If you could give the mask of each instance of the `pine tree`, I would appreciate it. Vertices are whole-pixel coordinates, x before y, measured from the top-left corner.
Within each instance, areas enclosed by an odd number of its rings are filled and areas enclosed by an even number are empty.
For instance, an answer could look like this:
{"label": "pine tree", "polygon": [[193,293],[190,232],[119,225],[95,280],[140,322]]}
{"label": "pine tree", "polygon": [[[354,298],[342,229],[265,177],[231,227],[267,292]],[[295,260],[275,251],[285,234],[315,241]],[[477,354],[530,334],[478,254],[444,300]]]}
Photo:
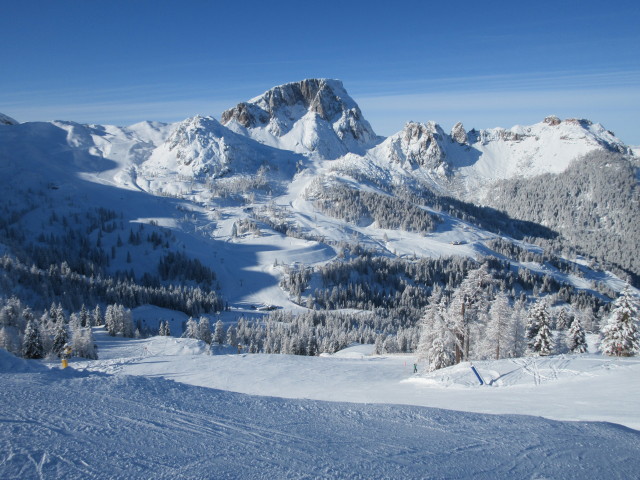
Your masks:
{"label": "pine tree", "polygon": [[578,317],[575,317],[568,330],[566,334],[566,344],[568,348],[571,353],[577,353],[581,354],[587,352],[587,345],[585,336],[585,332],[580,321]]}
{"label": "pine tree", "polygon": [[91,359],[96,359],[98,358],[93,335],[91,328],[78,328],[73,332],[71,344],[75,356]]}
{"label": "pine tree", "polygon": [[197,338],[203,341],[208,344],[212,344],[212,337],[209,319],[203,316],[199,318]]}
{"label": "pine tree", "polygon": [[191,316],[187,321],[185,330],[183,336],[185,338],[194,338],[194,339],[198,338],[198,324]]}
{"label": "pine tree", "polygon": [[99,305],[96,305],[95,309],[94,309],[92,317],[93,317],[93,324],[97,326],[100,326],[104,324],[104,319]]}
{"label": "pine tree", "polygon": [[553,338],[548,324],[548,320],[546,318],[540,325],[538,332],[536,336],[533,341],[532,350],[531,348],[532,353],[536,354],[540,356],[546,356],[552,353]]}
{"label": "pine tree", "polygon": [[68,342],[68,335],[67,328],[64,323],[58,322],[55,327],[55,333],[51,352],[59,356],[64,348],[64,347]]}
{"label": "pine tree", "polygon": [[520,298],[515,303],[511,315],[511,322],[513,339],[514,343],[513,346],[514,357],[520,357],[524,355],[527,349],[526,338],[526,330],[525,325],[527,316],[525,307],[526,303],[525,298]]}
{"label": "pine tree", "polygon": [[78,315],[78,316],[80,320],[80,325],[83,327],[91,327],[93,322],[91,316],[86,308],[84,304],[82,304],[81,309]]}
{"label": "pine tree", "polygon": [[220,345],[224,345],[226,338],[226,334],[223,323],[220,319],[218,319],[215,325],[214,336],[213,335],[214,342]]}
{"label": "pine tree", "polygon": [[0,328],[0,348],[3,348],[9,352],[13,353],[17,353],[16,345],[20,345],[16,340],[15,335],[12,328],[3,326]]}
{"label": "pine tree", "polygon": [[43,358],[44,352],[38,324],[34,319],[28,322],[25,330],[22,348],[22,357],[30,359],[36,359]]}
{"label": "pine tree", "polygon": [[531,349],[533,341],[537,335],[538,331],[540,327],[540,317],[546,315],[542,311],[543,309],[546,313],[546,306],[542,300],[540,300],[531,307],[527,316],[525,331],[525,336],[527,341],[527,345],[529,349]]}
{"label": "pine tree", "polygon": [[601,330],[602,338],[602,342],[601,347],[604,354],[612,356],[632,356],[640,352],[640,335],[638,329],[638,308],[632,296],[628,287],[626,287],[614,303],[614,309],[611,313],[607,323]]}
{"label": "pine tree", "polygon": [[115,307],[114,305],[108,305],[105,312],[104,318],[104,322],[107,333],[111,336],[115,336],[117,332],[117,323]]}
{"label": "pine tree", "polygon": [[550,355],[552,348],[553,340],[549,326],[550,320],[550,316],[548,312],[546,302],[541,299],[533,305],[529,314],[527,329],[528,344],[530,353],[536,355]]}
{"label": "pine tree", "polygon": [[226,333],[226,338],[229,345],[233,346],[237,346],[237,332],[236,328],[232,325],[230,325]]}
{"label": "pine tree", "polygon": [[485,357],[499,359],[514,356],[513,346],[515,342],[513,336],[514,330],[511,324],[512,320],[508,297],[502,292],[497,294],[490,308],[489,317],[485,331],[483,343],[482,356]]}
{"label": "pine tree", "polygon": [[478,325],[488,311],[489,303],[493,298],[495,285],[495,281],[489,272],[487,264],[482,264],[479,268],[469,271],[461,284],[456,290],[452,298],[449,310],[449,316],[453,321],[453,329],[456,335],[455,352],[455,362],[458,363],[469,358],[473,342],[478,338],[472,338],[472,328],[479,332]]}
{"label": "pine tree", "polygon": [[572,321],[567,312],[565,308],[561,308],[556,319],[556,329],[559,330],[564,330],[572,324]]}
{"label": "pine tree", "polygon": [[[426,360],[429,364],[429,371],[433,371],[431,364],[433,359],[437,357],[437,364],[440,365],[446,359],[450,360],[452,357],[451,353],[454,349],[455,342],[456,338],[449,327],[448,324],[447,298],[443,296],[441,291],[435,289],[430,297],[429,302],[421,321],[419,342],[417,351],[418,357],[418,361]],[[434,353],[434,349],[442,350],[444,353]]]}
{"label": "pine tree", "polygon": [[165,321],[161,320],[159,325],[158,334],[160,336],[166,336],[165,323]]}
{"label": "pine tree", "polygon": [[132,313],[130,309],[125,309],[123,305],[119,305],[118,307],[120,318],[121,331],[123,336],[129,338],[134,337],[135,329]]}
{"label": "pine tree", "polygon": [[452,365],[451,356],[445,349],[444,344],[442,340],[438,338],[433,341],[432,347],[429,353],[429,362],[428,371],[430,372]]}

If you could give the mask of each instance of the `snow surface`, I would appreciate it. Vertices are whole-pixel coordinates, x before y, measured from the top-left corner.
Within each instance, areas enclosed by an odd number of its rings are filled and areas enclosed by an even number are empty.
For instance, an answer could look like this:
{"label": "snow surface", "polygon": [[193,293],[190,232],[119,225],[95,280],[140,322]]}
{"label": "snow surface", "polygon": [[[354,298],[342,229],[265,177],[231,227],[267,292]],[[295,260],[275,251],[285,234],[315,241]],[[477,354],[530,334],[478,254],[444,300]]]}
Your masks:
{"label": "snow surface", "polygon": [[416,357],[412,355],[372,355],[372,345],[355,346],[332,355],[317,357],[282,355],[207,355],[205,345],[195,340],[160,337],[135,341],[115,339],[99,333],[100,360],[79,364],[84,368],[110,373],[147,376],[158,376],[194,385],[256,395],[365,403],[407,404],[493,414],[531,414],[557,420],[576,421],[608,421],[640,430],[640,413],[631,398],[640,398],[640,359],[604,357],[598,353],[581,355],[563,355],[474,362],[489,387],[480,387],[467,362],[431,373],[422,372],[423,365],[419,363],[419,374],[413,375],[413,367]]}
{"label": "snow surface", "polygon": [[[370,357],[370,346],[357,346],[329,357],[302,357],[263,355],[208,355],[198,341],[157,337],[146,340],[111,339],[97,331],[101,360],[88,362],[73,360],[66,370],[16,358],[0,349],[0,380],[2,400],[0,478],[271,478],[633,478],[640,467],[640,432],[613,423],[562,422],[526,415],[490,415],[399,404],[411,390],[424,399],[419,405],[454,399],[490,411],[523,403],[521,408],[537,416],[545,400],[553,410],[567,412],[578,397],[597,418],[603,399],[595,393],[604,386],[604,377],[613,385],[619,378],[616,373],[627,370],[621,392],[609,392],[609,398],[622,393],[628,405],[638,392],[638,361],[611,361],[586,355],[585,362],[549,358],[556,371],[576,370],[575,376],[559,374],[547,383],[531,381],[531,375],[503,373],[493,387],[476,387],[465,364],[442,372],[441,376],[411,374],[411,357]],[[500,362],[489,362],[479,369],[488,378],[500,372]],[[576,392],[575,397],[556,397],[560,384]],[[238,385],[261,396],[231,392]],[[311,401],[324,393],[333,402]],[[624,412],[613,419],[626,421]]]}
{"label": "snow surface", "polygon": [[529,126],[515,126],[509,129],[497,128],[468,132],[466,143],[460,143],[444,132],[436,122],[420,123],[409,122],[402,131],[389,137],[379,145],[372,148],[363,155],[347,154],[334,168],[347,172],[358,171],[373,178],[388,177],[395,183],[400,183],[403,179],[417,179],[442,191],[452,191],[459,195],[476,200],[482,200],[484,195],[489,193],[491,184],[499,180],[521,177],[530,177],[546,173],[561,173],[575,160],[596,149],[608,148],[633,154],[632,148],[625,145],[601,125],[587,120],[569,119],[562,121],[554,117],[548,117],[545,121]]}

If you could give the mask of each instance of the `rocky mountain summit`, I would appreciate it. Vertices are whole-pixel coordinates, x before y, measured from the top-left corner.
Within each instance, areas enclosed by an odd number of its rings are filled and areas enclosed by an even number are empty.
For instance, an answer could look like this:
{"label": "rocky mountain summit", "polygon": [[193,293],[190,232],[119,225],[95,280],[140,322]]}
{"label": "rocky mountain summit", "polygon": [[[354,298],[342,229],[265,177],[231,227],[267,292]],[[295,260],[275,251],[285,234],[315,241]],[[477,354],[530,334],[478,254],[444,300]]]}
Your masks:
{"label": "rocky mountain summit", "polygon": [[371,126],[364,118],[357,104],[348,94],[339,80],[321,79],[309,79],[278,86],[247,102],[243,102],[221,114],[221,123],[236,132],[245,134],[265,144],[302,153],[316,153],[325,158],[336,158],[350,152],[362,152],[379,141]]}

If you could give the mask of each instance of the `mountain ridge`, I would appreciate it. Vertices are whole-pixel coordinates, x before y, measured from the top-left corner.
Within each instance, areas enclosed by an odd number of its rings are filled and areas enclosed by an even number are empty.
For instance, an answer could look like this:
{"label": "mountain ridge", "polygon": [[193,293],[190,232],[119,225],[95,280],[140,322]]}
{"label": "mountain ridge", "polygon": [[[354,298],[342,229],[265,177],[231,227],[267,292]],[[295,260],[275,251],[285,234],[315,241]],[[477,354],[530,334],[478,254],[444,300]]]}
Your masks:
{"label": "mountain ridge", "polygon": [[[355,103],[338,80],[312,79],[280,86],[225,112],[223,122],[211,117],[196,116],[171,124],[143,122],[127,127],[83,125],[72,122],[38,122],[0,125],[0,156],[6,164],[34,165],[20,174],[20,179],[39,178],[38,187],[57,188],[73,175],[83,180],[83,193],[92,183],[187,202],[175,212],[144,214],[142,206],[131,222],[153,217],[161,225],[193,229],[208,238],[236,239],[245,232],[275,232],[319,243],[304,254],[314,261],[327,261],[332,246],[356,241],[385,255],[456,256],[479,257],[493,250],[486,242],[511,232],[520,239],[537,231],[533,224],[515,234],[508,224],[514,218],[494,208],[504,205],[491,200],[497,182],[516,178],[527,179],[543,174],[561,175],[573,161],[592,151],[633,153],[601,125],[585,120],[565,119],[550,116],[535,125],[467,131],[460,121],[448,133],[436,122],[408,122],[403,130],[384,139],[375,135]],[[342,138],[337,134],[350,114],[368,134],[357,138],[346,131]],[[517,209],[518,220],[531,223],[539,220]],[[264,115],[242,118],[251,108]],[[48,165],[59,167],[46,181]],[[268,130],[282,125],[281,138]],[[558,226],[542,223],[541,233]],[[290,142],[294,139],[311,141],[305,144]],[[351,145],[346,139],[364,141]]]}

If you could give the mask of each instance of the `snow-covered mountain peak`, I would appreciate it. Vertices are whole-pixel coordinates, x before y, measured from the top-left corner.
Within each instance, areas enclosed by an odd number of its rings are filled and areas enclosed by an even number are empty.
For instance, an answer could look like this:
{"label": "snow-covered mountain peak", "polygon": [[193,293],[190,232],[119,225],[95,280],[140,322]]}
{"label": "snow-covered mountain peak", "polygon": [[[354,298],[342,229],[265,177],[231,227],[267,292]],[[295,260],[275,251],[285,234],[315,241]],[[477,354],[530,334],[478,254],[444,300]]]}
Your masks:
{"label": "snow-covered mountain peak", "polygon": [[280,164],[284,170],[289,170],[291,165],[295,164],[297,157],[289,152],[278,151],[232,131],[210,116],[203,117],[198,115],[187,119],[177,124],[164,143],[154,150],[150,158],[143,166],[142,171],[146,174],[175,173],[189,177],[200,177],[217,178],[230,173],[247,173],[256,171],[265,164]]}
{"label": "snow-covered mountain peak", "polygon": [[325,158],[336,158],[349,152],[362,152],[379,140],[369,124],[363,117],[358,105],[348,94],[339,80],[325,79],[307,79],[299,82],[290,83],[272,88],[263,94],[224,112],[221,117],[222,123],[234,131],[251,137],[265,144],[302,153],[316,153]]}
{"label": "snow-covered mountain peak", "polygon": [[[537,142],[548,144],[557,141],[564,144],[579,144],[599,147],[625,154],[632,154],[631,149],[618,139],[613,132],[605,129],[602,125],[586,119],[570,118],[563,120],[554,115],[545,117],[542,122],[528,126],[517,125],[509,129],[505,129],[500,127],[478,131],[474,130],[470,131],[470,143],[480,142],[484,145],[494,141],[509,142],[521,142],[532,138]],[[553,144],[554,148],[559,145]]]}
{"label": "snow-covered mountain peak", "polygon": [[601,125],[584,119],[569,119],[561,120],[555,116],[548,116],[541,122],[528,126],[517,125],[509,129],[499,127],[490,129],[466,131],[460,122],[453,127],[449,135],[436,123],[431,121],[426,123],[408,122],[404,129],[370,150],[364,155],[347,155],[340,164],[345,171],[362,170],[356,176],[369,176],[375,171],[376,175],[391,176],[394,182],[416,179],[433,184],[437,188],[463,198],[478,199],[484,196],[495,181],[517,177],[530,177],[546,173],[560,173],[566,170],[573,161],[592,151],[600,149],[632,155],[632,149],[624,144]]}
{"label": "snow-covered mountain peak", "polygon": [[20,123],[7,115],[0,113],[0,125],[16,125]]}
{"label": "snow-covered mountain peak", "polygon": [[440,125],[431,121],[426,123],[408,122],[402,131],[388,138],[380,145],[374,149],[377,157],[381,155],[398,164],[405,165],[410,169],[418,167],[432,170],[443,169],[446,153],[440,145],[446,136]]}

